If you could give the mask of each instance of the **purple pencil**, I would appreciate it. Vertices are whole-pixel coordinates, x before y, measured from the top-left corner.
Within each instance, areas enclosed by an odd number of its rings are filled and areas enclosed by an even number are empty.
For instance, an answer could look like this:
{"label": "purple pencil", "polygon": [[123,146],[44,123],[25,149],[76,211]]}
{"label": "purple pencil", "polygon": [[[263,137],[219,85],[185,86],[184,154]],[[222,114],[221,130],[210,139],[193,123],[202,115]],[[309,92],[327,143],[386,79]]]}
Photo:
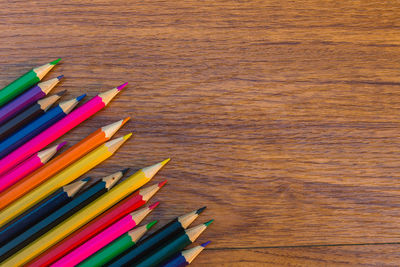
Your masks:
{"label": "purple pencil", "polygon": [[38,100],[42,98],[48,94],[59,82],[62,79],[63,75],[58,77],[44,82],[39,83],[31,88],[27,91],[4,106],[0,108],[0,125],[13,117],[13,116],[22,111]]}

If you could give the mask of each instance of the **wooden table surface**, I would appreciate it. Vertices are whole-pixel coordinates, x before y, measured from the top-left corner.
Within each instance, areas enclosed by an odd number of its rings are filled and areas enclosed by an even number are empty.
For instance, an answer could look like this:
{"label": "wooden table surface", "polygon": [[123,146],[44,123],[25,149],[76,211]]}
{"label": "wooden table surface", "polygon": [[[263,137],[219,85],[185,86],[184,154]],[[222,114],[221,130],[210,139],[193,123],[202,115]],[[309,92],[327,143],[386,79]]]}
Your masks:
{"label": "wooden table surface", "polygon": [[89,173],[97,178],[126,166],[137,169],[171,157],[171,161],[153,181],[168,179],[169,183],[154,199],[163,202],[148,220],[160,218],[159,227],[173,217],[204,205],[209,207],[195,223],[214,218],[216,222],[199,238],[198,242],[212,240],[212,245],[194,262],[193,266],[395,266],[400,264],[400,164],[400,3],[396,1],[148,1],[105,0],[85,1],[2,1],[0,6],[0,88],[29,69],[59,57],[64,59],[48,77],[64,74],[66,78],[55,91],[68,90],[68,97],[88,92],[89,97],[127,81],[130,86],[105,109],[64,137],[72,145],[98,127],[129,115],[134,118],[118,135],[134,131],[134,137],[113,157]]}

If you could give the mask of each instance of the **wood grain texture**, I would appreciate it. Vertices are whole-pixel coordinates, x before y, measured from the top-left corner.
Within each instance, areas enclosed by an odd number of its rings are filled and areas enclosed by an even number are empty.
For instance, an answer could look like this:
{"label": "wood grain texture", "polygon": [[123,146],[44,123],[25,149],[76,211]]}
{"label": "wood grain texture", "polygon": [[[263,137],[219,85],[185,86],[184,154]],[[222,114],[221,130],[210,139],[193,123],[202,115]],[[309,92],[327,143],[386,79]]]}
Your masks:
{"label": "wood grain texture", "polygon": [[[63,63],[56,67],[49,77],[64,74],[66,78],[55,91],[66,89],[74,96],[86,92],[90,96],[126,81],[131,85],[105,109],[64,137],[70,145],[100,126],[129,115],[134,118],[118,135],[134,131],[135,136],[113,157],[90,173],[95,178],[127,166],[137,169],[169,157],[173,159],[154,181],[169,178],[169,183],[155,198],[163,202],[148,220],[159,217],[161,225],[173,217],[203,205],[209,207],[198,223],[214,217],[216,221],[198,241],[211,239],[213,243],[196,264],[217,265],[227,261],[232,264],[253,264],[303,266],[321,261],[326,265],[345,264],[367,264],[374,265],[399,263],[398,251],[390,245],[356,247],[348,253],[348,246],[337,250],[341,257],[336,263],[330,254],[334,249],[304,249],[282,248],[256,250],[252,247],[325,245],[400,242],[400,187],[398,182],[400,147],[400,85],[399,78],[400,60],[400,3],[396,1],[160,1],[61,1],[0,2],[0,86],[5,85],[30,67],[37,66],[57,57],[63,57]],[[298,257],[302,252],[311,257],[308,262]],[[257,263],[250,261],[262,254]],[[374,256],[382,260],[367,261]]]}

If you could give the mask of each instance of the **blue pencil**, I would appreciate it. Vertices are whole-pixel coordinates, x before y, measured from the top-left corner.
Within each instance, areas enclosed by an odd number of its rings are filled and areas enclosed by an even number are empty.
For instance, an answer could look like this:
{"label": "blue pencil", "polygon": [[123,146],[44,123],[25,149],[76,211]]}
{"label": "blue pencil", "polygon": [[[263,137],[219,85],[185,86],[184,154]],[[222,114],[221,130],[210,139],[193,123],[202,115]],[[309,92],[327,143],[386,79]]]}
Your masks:
{"label": "blue pencil", "polygon": [[38,101],[34,104],[15,116],[5,123],[0,125],[0,141],[3,140],[32,121],[45,113],[55,102],[59,100],[62,95],[67,91],[65,90],[56,94],[42,99]]}
{"label": "blue pencil", "polygon": [[175,256],[166,263],[161,266],[163,267],[183,267],[189,265],[204,249],[210,242],[211,241],[209,241],[205,243],[187,250],[182,251]]}
{"label": "blue pencil", "polygon": [[85,94],[75,98],[61,103],[57,106],[51,109],[45,113],[37,119],[33,121],[20,130],[15,133],[0,143],[0,158],[2,158],[44,130],[49,127],[53,124],[67,115],[85,96]]}
{"label": "blue pencil", "polygon": [[24,247],[73,214],[106,192],[121,179],[128,169],[126,169],[105,177],[76,197],[71,201],[36,224],[4,245],[0,249],[0,262],[5,260],[16,252]]}
{"label": "blue pencil", "polygon": [[48,198],[41,204],[37,206],[28,213],[19,218],[14,222],[5,228],[0,233],[0,245],[3,245],[39,221],[56,210],[70,201],[76,194],[90,179],[84,179],[72,183],[63,187],[56,191],[53,195]]}

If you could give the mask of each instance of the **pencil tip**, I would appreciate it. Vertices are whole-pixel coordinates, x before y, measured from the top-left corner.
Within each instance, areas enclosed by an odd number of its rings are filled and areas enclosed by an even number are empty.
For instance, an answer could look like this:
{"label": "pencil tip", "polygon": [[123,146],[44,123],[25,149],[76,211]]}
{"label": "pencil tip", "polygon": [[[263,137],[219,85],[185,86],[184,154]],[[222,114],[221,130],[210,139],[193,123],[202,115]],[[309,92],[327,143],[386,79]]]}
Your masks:
{"label": "pencil tip", "polygon": [[126,168],[122,170],[121,170],[123,177],[130,169],[131,168]]}
{"label": "pencil tip", "polygon": [[168,159],[153,165],[141,169],[141,170],[145,175],[147,178],[151,179],[169,160],[170,159]]}
{"label": "pencil tip", "polygon": [[63,147],[65,145],[66,145],[67,142],[65,141],[61,143],[57,146],[56,151],[57,149],[57,151]]}
{"label": "pencil tip", "polygon": [[156,202],[148,207],[151,211],[152,210],[157,207],[160,203],[158,200],[157,202]]}
{"label": "pencil tip", "polygon": [[162,167],[163,166],[168,163],[168,162],[172,159],[169,158],[165,159],[165,160],[161,162]]}
{"label": "pencil tip", "polygon": [[61,91],[57,93],[55,94],[59,96],[60,96],[64,95],[67,91],[68,90],[64,90],[62,91]]}
{"label": "pencil tip", "polygon": [[214,220],[213,219],[209,221],[203,224],[206,226],[209,226]]}
{"label": "pencil tip", "polygon": [[77,97],[76,100],[79,101],[80,101],[87,95],[85,94],[82,95]]}
{"label": "pencil tip", "polygon": [[201,208],[196,211],[197,214],[199,214],[203,212],[207,207],[205,206]]}
{"label": "pencil tip", "polygon": [[132,133],[130,133],[128,134],[124,136],[123,135],[123,139],[127,140],[128,139],[132,136]]}
{"label": "pencil tip", "polygon": [[167,180],[163,180],[165,181],[160,182],[158,185],[159,188],[163,187],[167,182]]}
{"label": "pencil tip", "polygon": [[121,90],[128,85],[128,82],[125,83],[120,85],[116,88],[120,91]]}
{"label": "pencil tip", "polygon": [[64,76],[65,75],[61,75],[56,78],[59,80],[61,80]]}
{"label": "pencil tip", "polygon": [[155,220],[151,222],[146,225],[147,230],[148,230],[154,226],[157,222],[157,220]]}
{"label": "pencil tip", "polygon": [[49,63],[49,64],[54,65],[55,65],[62,59],[60,58],[57,59]]}
{"label": "pencil tip", "polygon": [[91,180],[91,177],[88,177],[81,180],[87,182]]}
{"label": "pencil tip", "polygon": [[205,247],[211,243],[211,241],[208,241],[202,244],[200,245],[203,247]]}
{"label": "pencil tip", "polygon": [[131,119],[131,117],[126,117],[128,118],[125,118],[122,122],[121,127],[123,125]]}

